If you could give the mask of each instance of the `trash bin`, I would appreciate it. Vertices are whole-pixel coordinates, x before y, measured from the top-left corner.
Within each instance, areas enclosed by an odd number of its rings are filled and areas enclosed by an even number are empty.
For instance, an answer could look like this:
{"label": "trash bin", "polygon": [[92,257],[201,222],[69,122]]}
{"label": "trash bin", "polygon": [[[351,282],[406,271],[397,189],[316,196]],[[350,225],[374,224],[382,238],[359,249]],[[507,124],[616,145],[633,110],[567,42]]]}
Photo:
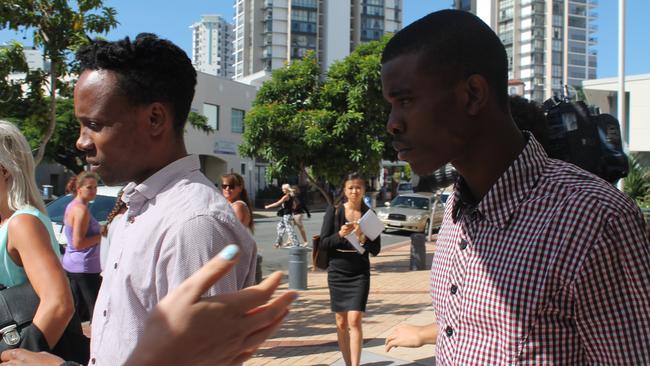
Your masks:
{"label": "trash bin", "polygon": [[426,256],[425,239],[425,235],[421,233],[415,233],[411,235],[411,242],[410,265],[410,270],[426,270]]}
{"label": "trash bin", "polygon": [[288,288],[295,290],[306,290],[307,288],[308,257],[307,255],[311,250],[298,246],[292,246],[289,251],[289,283]]}
{"label": "trash bin", "polygon": [[257,256],[256,269],[256,274],[255,278],[256,284],[258,284],[262,281],[263,277],[262,265],[263,259],[262,254],[261,256],[258,252]]}

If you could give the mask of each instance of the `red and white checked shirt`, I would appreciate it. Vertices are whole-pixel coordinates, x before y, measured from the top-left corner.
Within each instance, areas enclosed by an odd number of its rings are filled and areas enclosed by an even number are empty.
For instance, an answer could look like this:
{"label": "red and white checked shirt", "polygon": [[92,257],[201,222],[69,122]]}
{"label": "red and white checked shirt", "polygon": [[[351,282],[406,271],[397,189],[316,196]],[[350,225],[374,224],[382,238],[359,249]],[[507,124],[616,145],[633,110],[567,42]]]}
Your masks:
{"label": "red and white checked shirt", "polygon": [[439,330],[436,348],[437,365],[521,365],[525,364],[582,365],[598,364],[621,365],[650,365],[650,247],[645,232],[645,224],[639,209],[631,200],[608,183],[570,164],[548,158],[539,143],[528,134],[529,140],[524,150],[477,205],[467,204],[462,193],[464,184],[460,181],[456,186],[454,197],[446,208],[444,221],[438,236],[431,274],[431,292]]}

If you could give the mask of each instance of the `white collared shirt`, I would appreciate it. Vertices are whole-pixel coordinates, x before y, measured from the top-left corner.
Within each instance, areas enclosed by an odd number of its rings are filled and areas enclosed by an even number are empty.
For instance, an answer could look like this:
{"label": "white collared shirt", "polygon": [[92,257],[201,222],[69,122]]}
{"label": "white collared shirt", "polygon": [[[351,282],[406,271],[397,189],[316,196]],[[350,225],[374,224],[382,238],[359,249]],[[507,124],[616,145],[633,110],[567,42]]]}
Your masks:
{"label": "white collared shirt", "polygon": [[113,230],[106,267],[103,273],[103,281],[97,300],[93,316],[90,365],[119,365],[125,362],[142,334],[144,323],[149,313],[164,296],[213,257],[228,244],[235,243],[240,245],[240,260],[234,269],[221,279],[206,295],[233,292],[255,283],[256,248],[254,240],[236,217],[229,204],[208,178],[200,172],[200,164],[197,156],[191,155],[171,163],[138,185],[131,183],[124,188],[123,200],[128,204],[128,210],[111,224]]}

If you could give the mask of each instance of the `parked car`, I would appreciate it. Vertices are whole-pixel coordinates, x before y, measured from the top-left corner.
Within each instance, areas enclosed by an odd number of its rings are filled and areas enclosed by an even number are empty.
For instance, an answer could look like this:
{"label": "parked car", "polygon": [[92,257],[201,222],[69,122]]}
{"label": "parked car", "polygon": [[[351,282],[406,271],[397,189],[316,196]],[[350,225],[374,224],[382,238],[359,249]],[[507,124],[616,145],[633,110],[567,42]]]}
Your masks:
{"label": "parked car", "polygon": [[[111,187],[107,186],[98,186],[96,198],[89,204],[90,211],[94,218],[101,224],[105,223],[108,215],[114,206],[118,194],[122,187],[120,186]],[[52,223],[54,233],[59,244],[63,246],[67,245],[67,240],[63,232],[64,222],[63,224],[65,209],[74,197],[70,194],[66,194],[47,204],[46,209]]]}
{"label": "parked car", "polygon": [[435,198],[433,194],[419,193],[408,193],[400,195],[393,199],[390,203],[386,202],[386,207],[377,209],[377,217],[384,223],[386,230],[403,230],[417,232],[428,233],[429,225],[433,224],[433,228],[440,228],[444,213],[444,204],[438,200],[432,224],[431,222],[431,211],[434,206]]}

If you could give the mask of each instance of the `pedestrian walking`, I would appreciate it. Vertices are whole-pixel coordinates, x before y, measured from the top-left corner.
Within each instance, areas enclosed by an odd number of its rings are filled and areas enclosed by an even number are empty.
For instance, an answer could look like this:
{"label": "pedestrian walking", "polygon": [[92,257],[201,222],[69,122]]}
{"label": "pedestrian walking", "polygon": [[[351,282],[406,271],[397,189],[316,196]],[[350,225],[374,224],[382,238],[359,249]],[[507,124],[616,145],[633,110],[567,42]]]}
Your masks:
{"label": "pedestrian walking", "polygon": [[631,199],[607,182],[571,164],[549,158],[532,134],[519,129],[511,116],[507,94],[508,58],[501,40],[488,25],[470,12],[446,10],[430,14],[399,31],[387,44],[382,55],[381,77],[384,97],[392,105],[387,126],[400,160],[408,161],[416,174],[425,175],[451,162],[460,176],[447,203],[443,222],[436,243],[431,272],[431,293],[436,320],[430,325],[401,327],[386,338],[386,350],[399,346],[411,347],[435,342],[437,365],[494,364],[586,364],[633,365],[650,364],[650,247],[640,209]]}
{"label": "pedestrian walking", "polygon": [[[345,177],[342,190],[343,194],[336,205],[327,207],[320,235],[320,250],[327,251],[329,260],[328,270],[328,283],[331,309],[335,314],[338,344],[346,366],[359,366],[363,341],[362,322],[363,315],[366,309],[370,285],[370,269],[369,254],[375,256],[379,254],[381,247],[381,235],[374,240],[368,240],[361,230],[358,221],[370,208],[363,203],[363,197],[365,193],[365,181],[359,174],[353,173]],[[355,234],[365,251],[361,254],[345,237],[351,233]]]}
{"label": "pedestrian walking", "polygon": [[62,264],[68,276],[74,299],[76,312],[83,322],[91,319],[101,283],[100,240],[101,242],[100,225],[90,212],[89,203],[95,199],[97,192],[97,186],[99,178],[95,173],[84,171],[79,174],[76,179],[70,181],[70,186],[66,189],[74,194],[74,198],[67,206],[64,213],[64,226],[63,230],[67,241],[65,252],[62,259]]}
{"label": "pedestrian walking", "polygon": [[283,184],[281,187],[283,195],[279,200],[269,205],[265,205],[265,209],[281,207],[278,212],[278,216],[281,218],[277,225],[277,235],[276,242],[274,245],[275,248],[279,248],[283,246],[284,235],[286,234],[291,245],[295,247],[300,246],[298,239],[292,224],[293,220],[293,204],[295,193],[289,184]]}
{"label": "pedestrian walking", "polygon": [[293,186],[294,195],[292,205],[292,215],[293,221],[300,233],[303,240],[303,247],[308,247],[309,244],[305,228],[303,222],[303,216],[306,214],[308,218],[311,218],[311,214],[303,198],[301,198],[299,186]]}

